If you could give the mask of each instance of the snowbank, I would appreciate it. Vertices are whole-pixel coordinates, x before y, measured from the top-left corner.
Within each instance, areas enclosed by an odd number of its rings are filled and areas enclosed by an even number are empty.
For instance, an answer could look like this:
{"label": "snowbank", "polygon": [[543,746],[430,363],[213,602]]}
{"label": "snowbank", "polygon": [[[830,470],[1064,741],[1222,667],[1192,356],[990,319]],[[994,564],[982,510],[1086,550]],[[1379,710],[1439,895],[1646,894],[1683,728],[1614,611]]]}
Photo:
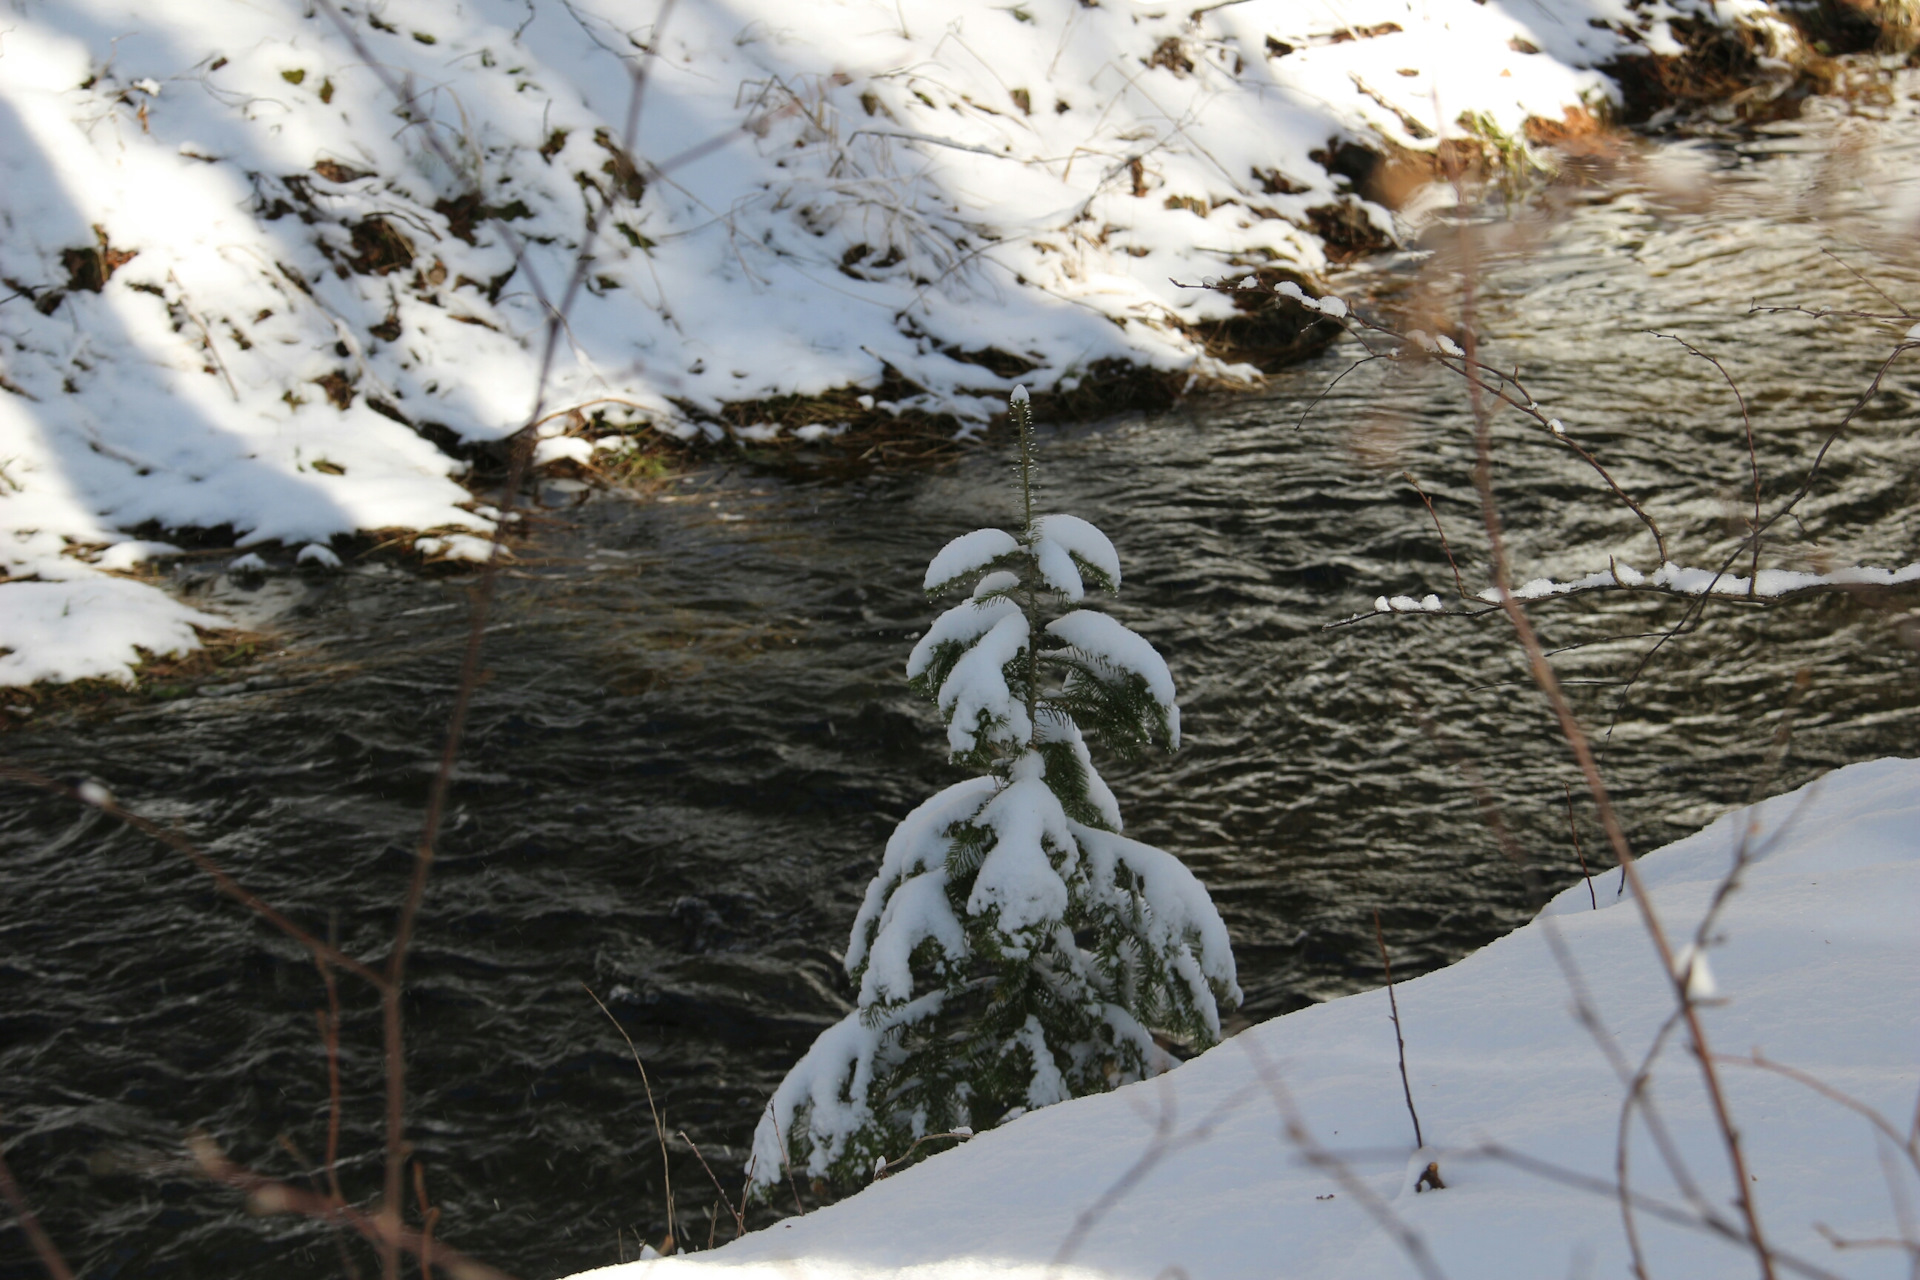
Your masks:
{"label": "snowbank", "polygon": [[[1572,1013],[1539,919],[1454,966],[1397,987],[1414,1094],[1431,1150],[1414,1158],[1384,990],[1357,995],[1264,1023],[1158,1080],[1032,1113],[841,1202],[706,1254],[590,1271],[602,1280],[802,1280],[806,1277],[1042,1275],[1083,1212],[1153,1147],[1161,1118],[1174,1136],[1158,1162],[1089,1233],[1059,1277],[1373,1278],[1415,1274],[1402,1251],[1350,1192],[1282,1135],[1269,1084],[1282,1081],[1318,1142],[1337,1152],[1454,1277],[1625,1275],[1627,1258],[1617,1202],[1463,1150],[1492,1142],[1604,1181],[1612,1179],[1622,1087]],[[1766,853],[1730,904],[1708,955],[1723,1001],[1702,1011],[1717,1052],[1744,1055],[1756,1049],[1880,1110],[1902,1134],[1912,1117],[1920,1051],[1920,946],[1920,761],[1888,759],[1841,769],[1803,790],[1736,813],[1644,859],[1641,867],[1669,929],[1682,938],[1700,917],[1751,815]],[[1728,1065],[1722,1072],[1746,1146],[1762,1221],[1774,1245],[1846,1275],[1906,1275],[1897,1251],[1835,1253],[1814,1224],[1852,1238],[1900,1235],[1871,1128],[1859,1117],[1782,1076]],[[1597,911],[1581,883],[1547,909],[1585,976],[1607,1034],[1637,1063],[1670,1010],[1669,991],[1632,903],[1616,898],[1617,873],[1599,881]],[[1691,1060],[1675,1042],[1655,1070],[1653,1094],[1708,1201],[1725,1210],[1730,1175]],[[1736,1278],[1756,1273],[1750,1255],[1641,1213],[1638,1219],[1653,1275]],[[1668,1203],[1682,1200],[1639,1130],[1631,1151],[1634,1189]],[[1415,1194],[1415,1175],[1430,1157],[1439,1159],[1447,1189]],[[1887,1166],[1909,1200],[1920,1192],[1913,1171],[1897,1158]]]}
{"label": "snowbank", "polygon": [[[723,405],[851,387],[873,388],[881,411],[927,410],[977,425],[1005,401],[1007,353],[1036,387],[1069,390],[1106,360],[1233,380],[1256,372],[1210,359],[1190,326],[1235,315],[1229,295],[1170,283],[1264,266],[1318,275],[1327,227],[1388,229],[1388,213],[1358,203],[1320,161],[1343,138],[1431,151],[1464,118],[1504,136],[1618,92],[1593,66],[1627,55],[1680,53],[1669,23],[1696,5],[1631,7],[1623,0],[1350,0],[1322,6],[1267,0],[1203,7],[1046,0],[992,7],[949,0],[684,3],[655,31],[651,8],[614,0],[380,0],[346,7],[366,56],[304,0],[14,0],[0,44],[0,560],[8,578],[77,583],[104,571],[86,557],[139,526],[231,528],[239,544],[315,544],[360,530],[438,531],[428,550],[468,547],[484,526],[443,446],[496,440],[522,423],[535,394],[540,330],[570,268],[588,198],[607,205],[548,403],[595,406],[679,435],[711,433]],[[1761,0],[1732,0],[1695,15],[1789,38]],[[633,163],[619,147],[642,49],[656,49]],[[832,436],[838,422],[739,426],[740,438]],[[542,445],[541,461],[581,463],[597,456],[586,440]],[[18,665],[56,679],[83,674],[53,649]],[[158,627],[173,606],[149,587],[114,598],[145,600]],[[414,93],[404,112],[374,67]],[[610,438],[578,417],[550,430]],[[528,250],[519,266],[494,214]]]}

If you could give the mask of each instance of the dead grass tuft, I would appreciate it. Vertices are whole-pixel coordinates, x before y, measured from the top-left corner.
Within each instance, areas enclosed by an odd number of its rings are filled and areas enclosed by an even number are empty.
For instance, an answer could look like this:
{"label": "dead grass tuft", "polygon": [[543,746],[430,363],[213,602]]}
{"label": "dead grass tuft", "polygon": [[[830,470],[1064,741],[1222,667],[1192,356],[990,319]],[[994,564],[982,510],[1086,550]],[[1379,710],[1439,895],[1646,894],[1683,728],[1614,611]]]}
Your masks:
{"label": "dead grass tuft", "polygon": [[96,678],[61,684],[45,683],[0,689],[0,735],[30,730],[54,718],[90,722],[109,718],[136,708],[189,696],[204,684],[215,683],[250,665],[270,650],[271,638],[262,633],[233,631],[198,631],[203,648],[183,655],[158,655],[142,649],[131,684]]}

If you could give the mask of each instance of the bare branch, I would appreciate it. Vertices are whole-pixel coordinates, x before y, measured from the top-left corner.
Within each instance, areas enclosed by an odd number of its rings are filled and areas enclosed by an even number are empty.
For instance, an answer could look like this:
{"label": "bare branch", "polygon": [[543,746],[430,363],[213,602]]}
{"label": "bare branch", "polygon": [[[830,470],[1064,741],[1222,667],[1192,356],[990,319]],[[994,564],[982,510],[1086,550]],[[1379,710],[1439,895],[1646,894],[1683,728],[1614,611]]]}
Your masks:
{"label": "bare branch", "polygon": [[379,990],[385,991],[385,975],[324,942],[238,883],[208,855],[180,833],[124,808],[110,795],[96,794],[20,766],[0,764],[0,777],[63,796],[99,810],[182,854],[207,876],[222,893],[240,903],[307,950],[320,962],[354,974]]}
{"label": "bare branch", "polygon": [[1411,1091],[1406,1062],[1404,1038],[1398,1012],[1390,963],[1377,908],[1373,913],[1376,937],[1383,964],[1390,1004],[1391,1018],[1395,1029],[1399,1068],[1403,1086],[1403,1092],[1413,1126],[1416,1140],[1416,1149],[1422,1149],[1426,1146]]}
{"label": "bare branch", "polygon": [[1402,474],[1425,504],[1449,564],[1456,586],[1456,591],[1461,599],[1470,601],[1474,598],[1465,588],[1458,565],[1453,553],[1431,497],[1422,488],[1409,470]]}
{"label": "bare branch", "polygon": [[434,1242],[423,1232],[400,1224],[386,1213],[369,1215],[332,1199],[259,1174],[229,1160],[213,1140],[201,1134],[189,1139],[189,1150],[206,1177],[245,1193],[250,1210],[262,1214],[296,1214],[317,1220],[342,1224],[352,1229],[384,1251],[389,1249],[415,1257],[436,1259],[451,1280],[514,1280],[511,1276],[440,1242]]}

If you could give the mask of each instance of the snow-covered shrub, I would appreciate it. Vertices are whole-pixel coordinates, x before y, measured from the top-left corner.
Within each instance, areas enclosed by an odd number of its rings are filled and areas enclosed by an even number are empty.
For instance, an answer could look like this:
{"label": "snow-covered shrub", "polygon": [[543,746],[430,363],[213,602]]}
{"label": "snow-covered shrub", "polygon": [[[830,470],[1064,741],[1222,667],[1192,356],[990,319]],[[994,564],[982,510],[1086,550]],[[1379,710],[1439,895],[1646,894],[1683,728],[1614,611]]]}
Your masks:
{"label": "snow-covered shrub", "polygon": [[1123,836],[1119,805],[1091,763],[1089,740],[1124,758],[1180,744],[1174,681],[1153,645],[1107,615],[1081,606],[1090,588],[1117,593],[1122,570],[1111,542],[1092,524],[1068,514],[1033,514],[1031,416],[1024,387],[1015,389],[1009,410],[1021,434],[1022,531],[983,529],[952,540],[930,563],[924,585],[931,596],[971,585],[970,597],[941,615],[915,646],[906,669],[912,687],[940,707],[953,760],[980,772],[920,804],[895,830],[854,923],[844,963],[858,992],[855,1012],[824,1032],[779,1086],[755,1133],[751,1178],[764,1190],[790,1165],[847,1186],[927,1134],[991,1125],[1031,1109],[1154,1075],[1174,1065],[1153,1033],[1202,1049],[1219,1040],[1221,1010],[1241,1001],[1227,932],[1204,887],[1174,856]]}

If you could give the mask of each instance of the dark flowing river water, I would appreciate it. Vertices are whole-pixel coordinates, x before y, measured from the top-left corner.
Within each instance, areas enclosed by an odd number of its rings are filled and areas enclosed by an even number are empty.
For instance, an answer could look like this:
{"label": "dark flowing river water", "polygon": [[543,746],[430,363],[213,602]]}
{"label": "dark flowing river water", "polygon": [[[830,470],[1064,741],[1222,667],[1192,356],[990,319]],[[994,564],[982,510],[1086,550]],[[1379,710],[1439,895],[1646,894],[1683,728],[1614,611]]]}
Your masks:
{"label": "dark flowing river water", "polygon": [[[598,992],[644,1056],[667,1128],[695,1140],[732,1191],[757,1111],[781,1073],[849,999],[836,956],[892,823],[955,776],[932,710],[909,697],[901,673],[911,641],[935,613],[917,589],[926,560],[952,535],[1014,519],[1007,451],[989,446],[934,471],[803,482],[736,465],[552,509],[503,583],[444,845],[426,900],[408,988],[411,1135],[446,1239],[530,1278],[611,1262],[667,1229],[654,1129],[627,1046],[587,993]],[[1472,784],[1492,792],[1548,888],[1577,878],[1566,796],[1580,781],[1501,619],[1389,618],[1328,631],[1381,594],[1447,594],[1452,575],[1406,470],[1433,496],[1472,588],[1486,583],[1462,388],[1429,365],[1375,363],[1351,375],[1296,425],[1356,349],[1344,342],[1253,396],[1197,400],[1181,411],[1043,431],[1044,504],[1101,524],[1122,553],[1127,589],[1112,609],[1161,647],[1179,683],[1188,743],[1178,755],[1106,770],[1134,834],[1180,854],[1210,888],[1231,930],[1252,1020],[1378,984],[1373,910],[1404,973],[1447,964],[1527,919],[1533,898],[1484,823]],[[1677,333],[1723,359],[1748,396],[1767,507],[1781,502],[1906,326],[1749,313],[1749,301],[1892,310],[1824,251],[1917,308],[1915,133],[1904,102],[1860,101],[1757,132],[1668,141],[1613,161],[1602,186],[1558,186],[1518,213],[1473,224],[1481,342],[1650,506],[1685,563],[1718,563],[1753,498],[1746,441],[1734,400],[1713,369],[1647,330]],[[224,899],[175,853],[67,801],[10,787],[0,817],[0,1138],[52,1235],[89,1277],[341,1275],[333,1239],[312,1223],[254,1219],[183,1160],[185,1136],[201,1130],[262,1171],[304,1179],[322,1158],[328,1107],[319,979],[304,954]],[[100,779],[130,807],[185,830],[247,885],[359,956],[384,953],[451,702],[473,580],[372,563],[248,594],[207,569],[182,578],[215,604],[274,601],[277,652],[226,685],[103,720],[52,717],[6,736],[0,754],[58,775]],[[1658,656],[1623,701],[1619,683],[1682,605],[1651,595],[1609,595],[1534,608],[1590,726],[1605,729],[1604,767],[1640,851],[1681,836],[1731,806],[1849,761],[1920,751],[1915,600],[1829,595],[1766,608],[1722,603]],[[1896,367],[1764,557],[1772,567],[1908,563],[1920,554],[1920,463],[1912,373]],[[1498,492],[1524,576],[1584,574],[1615,554],[1652,570],[1651,544],[1585,469],[1507,416],[1496,433]],[[379,1183],[380,1029],[371,995],[345,980],[343,1182],[359,1198]],[[1460,240],[1437,223],[1408,252],[1340,282],[1373,312],[1435,326],[1460,295]],[[685,1143],[671,1155],[684,1237],[704,1244],[714,1193]],[[0,1276],[35,1273],[20,1233],[0,1234]],[[1595,870],[1611,863],[1583,798],[1573,816]],[[1785,763],[1766,763],[1800,678]]]}

